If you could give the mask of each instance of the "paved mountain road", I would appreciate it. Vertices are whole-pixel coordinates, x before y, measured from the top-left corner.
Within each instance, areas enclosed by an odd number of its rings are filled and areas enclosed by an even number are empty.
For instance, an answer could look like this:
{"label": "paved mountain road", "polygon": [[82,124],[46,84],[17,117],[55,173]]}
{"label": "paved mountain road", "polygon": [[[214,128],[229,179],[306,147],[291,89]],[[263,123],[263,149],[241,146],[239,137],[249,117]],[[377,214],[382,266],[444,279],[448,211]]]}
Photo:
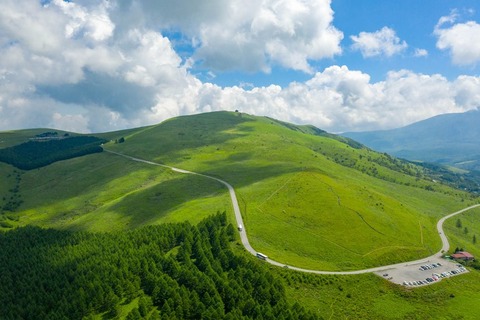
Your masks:
{"label": "paved mountain road", "polygon": [[[421,259],[389,265],[366,269],[350,271],[326,271],[305,269],[284,264],[270,259],[271,258],[266,259],[266,262],[279,267],[287,267],[290,269],[303,272],[319,274],[324,274],[345,275],[370,273],[383,271],[406,266],[426,263],[431,260],[439,258],[443,253],[449,251],[449,242],[443,230],[443,224],[445,220],[469,210],[480,206],[480,204],[476,204],[448,215],[440,219],[437,224],[437,230],[442,241],[442,249],[438,252],[428,257]],[[253,249],[248,240],[246,229],[243,221],[234,188],[227,182],[218,178],[190,171],[177,168],[130,156],[120,153],[104,149],[106,152],[118,155],[134,161],[145,163],[151,165],[159,166],[170,169],[175,172],[186,174],[198,175],[218,182],[226,186],[229,192],[237,224],[242,226],[242,231],[239,231],[242,243],[246,250],[255,256],[258,252]]]}

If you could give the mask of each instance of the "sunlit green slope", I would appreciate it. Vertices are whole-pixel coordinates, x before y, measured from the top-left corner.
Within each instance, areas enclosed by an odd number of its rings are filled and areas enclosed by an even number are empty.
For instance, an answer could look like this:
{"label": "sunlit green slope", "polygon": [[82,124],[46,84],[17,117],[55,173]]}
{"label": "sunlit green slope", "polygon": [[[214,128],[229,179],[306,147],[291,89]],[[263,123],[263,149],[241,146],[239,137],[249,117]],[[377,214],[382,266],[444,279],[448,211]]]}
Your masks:
{"label": "sunlit green slope", "polygon": [[435,222],[441,216],[466,205],[469,196],[423,178],[421,169],[358,146],[351,142],[347,143],[313,128],[286,124],[267,118],[237,113],[218,112],[193,116],[176,118],[126,137],[126,143],[106,146],[112,150],[179,167],[220,177],[235,186],[239,196],[248,233],[254,247],[275,259],[289,264],[322,269],[353,269],[425,256],[439,250],[440,244],[435,228]]}
{"label": "sunlit green slope", "polygon": [[[469,195],[424,178],[422,169],[361,147],[352,141],[334,136],[309,126],[296,126],[271,119],[239,113],[216,112],[175,118],[157,125],[114,134],[110,133],[96,136],[113,140],[124,137],[125,143],[107,143],[104,148],[117,152],[219,177],[229,182],[236,188],[250,241],[254,248],[279,261],[302,267],[332,270],[357,269],[426,256],[441,248],[434,224],[441,216],[466,206],[472,202]],[[226,190],[218,183],[199,177],[187,176],[157,167],[131,161],[112,154],[102,153],[59,162],[47,167],[21,173],[20,190],[23,202],[13,215],[13,224],[35,223],[46,226],[103,231],[133,228],[145,224],[187,220],[198,221],[206,215],[225,210],[232,219],[231,206]]]}

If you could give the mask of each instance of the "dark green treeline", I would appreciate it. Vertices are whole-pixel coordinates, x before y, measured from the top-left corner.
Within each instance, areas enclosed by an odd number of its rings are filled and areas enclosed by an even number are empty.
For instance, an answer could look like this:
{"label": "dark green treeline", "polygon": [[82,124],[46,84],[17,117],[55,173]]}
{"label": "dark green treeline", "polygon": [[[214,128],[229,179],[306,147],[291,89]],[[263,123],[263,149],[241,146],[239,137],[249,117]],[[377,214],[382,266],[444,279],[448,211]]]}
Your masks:
{"label": "dark green treeline", "polygon": [[77,233],[32,227],[25,227],[0,234],[0,319],[83,319],[101,313],[106,319],[118,318],[118,307],[137,299],[139,305],[128,314],[127,319],[313,319],[317,317],[297,304],[291,304],[287,300],[282,282],[269,271],[268,267],[252,258],[235,255],[230,248],[230,243],[235,237],[235,230],[231,224],[226,225],[226,214],[217,214],[194,227],[188,223],[151,226],[122,233],[103,234]]}
{"label": "dark green treeline", "polygon": [[100,145],[106,141],[106,140],[91,136],[76,136],[74,137],[65,137],[58,140],[36,141],[31,140],[27,142],[8,148],[0,149],[0,161],[14,166],[23,170],[29,170],[42,167],[58,161],[65,160],[89,154],[101,152],[104,151]]}

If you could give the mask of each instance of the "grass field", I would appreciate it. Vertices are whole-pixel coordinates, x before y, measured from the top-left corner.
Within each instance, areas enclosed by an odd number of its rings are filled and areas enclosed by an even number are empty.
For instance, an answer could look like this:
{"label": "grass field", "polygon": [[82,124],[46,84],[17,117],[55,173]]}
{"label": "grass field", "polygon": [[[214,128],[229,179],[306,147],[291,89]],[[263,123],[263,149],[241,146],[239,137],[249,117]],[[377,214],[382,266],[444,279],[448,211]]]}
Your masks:
{"label": "grass field", "polygon": [[198,172],[220,177],[233,185],[237,190],[252,246],[279,261],[303,267],[333,270],[357,269],[427,256],[441,248],[435,229],[435,223],[441,216],[465,206],[470,200],[469,195],[421,178],[417,168],[366,149],[358,149],[332,138],[312,135],[309,127],[287,126],[271,119],[239,114],[221,112],[173,119],[126,137],[127,143],[106,146],[116,151]]}
{"label": "grass field", "polygon": [[480,294],[479,289],[480,275],[477,271],[443,280],[433,285],[411,289],[395,285],[372,274],[349,276],[326,276],[297,274],[282,270],[285,281],[290,284],[287,292],[289,296],[316,311],[325,319],[478,319],[480,308],[478,301]]}
{"label": "grass field", "polygon": [[[480,272],[469,267],[469,272],[456,277],[446,278],[430,286],[412,288],[394,285],[386,280],[372,274],[352,276],[329,276],[301,274],[285,270],[275,269],[285,280],[288,285],[288,294],[298,301],[316,311],[326,319],[429,319],[478,319],[480,308],[478,302],[480,298]],[[457,247],[463,248],[476,256],[480,256],[480,246],[472,241],[473,235],[478,235],[480,231],[480,209],[477,208],[445,221],[445,229],[451,244],[451,252]],[[457,227],[457,220],[461,221],[462,227]]]}
{"label": "grass field", "polygon": [[[451,248],[450,248],[452,252],[456,247],[461,248],[471,253],[475,256],[480,257],[480,209],[476,208],[477,209],[470,210],[460,215],[453,217],[445,222],[445,231],[448,236]],[[475,236],[476,241],[473,240]]]}
{"label": "grass field", "polygon": [[76,230],[109,231],[129,229],[144,225],[188,220],[194,223],[215,212],[232,210],[228,195],[219,183],[193,176],[180,175],[159,167],[132,162],[109,154],[101,154],[82,157],[67,161],[58,162],[50,166],[24,173],[21,188],[25,203],[18,214],[21,224],[34,224],[51,227]]}
{"label": "grass field", "polygon": [[[113,141],[124,136],[125,144],[108,143],[105,148],[137,157],[221,178],[235,187],[251,244],[256,249],[276,260],[300,267],[327,270],[353,270],[420,258],[438,251],[441,244],[434,226],[440,217],[477,202],[473,195],[442,185],[425,176],[420,168],[324,134],[306,126],[289,125],[267,118],[235,113],[220,112],[172,119],[159,125],[97,135]],[[229,196],[224,186],[210,179],[176,173],[161,167],[135,162],[113,154],[101,153],[58,162],[43,168],[23,172],[0,162],[0,195],[0,205],[4,206],[18,184],[18,195],[23,202],[16,211],[0,213],[0,227],[33,224],[54,228],[100,232],[135,228],[145,225],[189,220],[194,223],[218,211],[226,211],[230,220],[234,222]],[[310,275],[272,267],[287,283],[289,296],[316,311],[325,319],[475,319],[479,311],[480,273],[475,271],[422,288],[409,289],[394,285],[372,274],[353,276],[330,276]],[[457,228],[457,217],[446,222],[446,232],[453,247],[462,247],[475,255],[480,255],[480,208],[459,215],[462,226]],[[21,142],[39,130],[0,134],[1,147]],[[246,254],[239,244],[235,250],[240,254]],[[473,242],[474,234],[477,238],[479,244]]]}
{"label": "grass field", "polygon": [[[426,179],[419,168],[356,145],[306,126],[297,126],[262,117],[256,117],[239,113],[219,112],[171,119],[159,125],[98,135],[109,140],[125,137],[126,143],[107,143],[106,148],[133,156],[219,177],[230,183],[236,188],[247,229],[253,247],[279,261],[301,267],[331,270],[353,270],[423,257],[437,251],[441,245],[435,230],[435,223],[441,216],[473,203],[469,195]],[[77,158],[23,173],[20,188],[24,202],[16,214],[20,225],[33,223],[38,225],[77,230],[106,231],[127,229],[149,224],[189,220],[195,222],[210,214],[220,211],[232,212],[226,188],[212,180],[175,173],[160,167],[134,162],[112,154],[104,153]]]}

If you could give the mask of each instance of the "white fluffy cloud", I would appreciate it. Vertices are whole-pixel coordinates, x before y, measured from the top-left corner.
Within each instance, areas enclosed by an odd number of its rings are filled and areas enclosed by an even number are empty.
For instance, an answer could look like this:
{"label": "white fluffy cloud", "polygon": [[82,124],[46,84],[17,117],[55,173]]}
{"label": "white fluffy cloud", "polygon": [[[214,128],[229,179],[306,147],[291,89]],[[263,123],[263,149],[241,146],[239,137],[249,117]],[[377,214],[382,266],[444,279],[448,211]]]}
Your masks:
{"label": "white fluffy cloud", "polygon": [[428,50],[424,49],[416,48],[414,54],[415,57],[427,57],[429,53],[428,54]]}
{"label": "white fluffy cloud", "polygon": [[[0,129],[31,126],[52,126],[84,131],[113,129],[131,126],[130,120],[157,104],[158,96],[172,94],[180,88],[187,86],[192,77],[182,64],[182,60],[173,49],[169,39],[157,32],[140,25],[116,33],[116,26],[109,15],[115,6],[106,1],[92,1],[90,6],[56,0],[43,5],[38,2],[25,0],[21,1],[5,0],[0,13],[0,105]],[[104,121],[97,121],[96,111]]]}
{"label": "white fluffy cloud", "polygon": [[441,18],[435,28],[434,34],[438,37],[436,45],[438,49],[448,51],[451,55],[453,63],[459,65],[470,65],[475,64],[480,61],[480,24],[474,21],[470,21],[463,23],[455,23],[458,17],[457,13],[453,12],[451,15]]}
{"label": "white fluffy cloud", "polygon": [[[395,127],[445,112],[459,112],[480,106],[480,78],[463,76],[451,81],[439,75],[424,75],[406,71],[391,72],[385,81],[372,83],[368,74],[341,66],[332,66],[314,74],[309,61],[333,56],[341,52],[339,44],[343,34],[333,27],[330,1],[308,0],[261,1],[211,0],[207,4],[191,0],[147,0],[143,1],[123,0],[114,1],[90,0],[79,3],[53,0],[45,5],[31,0],[3,0],[0,14],[0,130],[31,127],[51,127],[82,132],[113,130],[156,123],[173,116],[218,110],[239,110],[259,115],[265,115],[297,123],[310,123],[332,132]],[[300,83],[295,82],[283,87],[273,85],[262,87],[246,86],[222,87],[201,81],[190,72],[194,59],[201,59],[204,65],[216,69],[268,70],[275,64],[286,68],[312,72],[311,79]],[[387,56],[400,51],[407,45],[398,39],[392,30],[384,28],[372,38],[380,44],[364,47]],[[182,58],[175,50],[171,41],[192,41],[194,49],[190,55]],[[168,38],[160,30],[180,31],[185,38]],[[368,35],[359,34],[358,41],[367,43]]]}
{"label": "white fluffy cloud", "polygon": [[364,57],[371,57],[383,55],[390,57],[403,51],[408,47],[407,43],[405,41],[401,41],[394,30],[384,26],[382,29],[372,33],[366,32],[362,32],[357,36],[351,36],[352,42],[353,40],[352,49],[360,51]]}
{"label": "white fluffy cloud", "polygon": [[229,69],[235,66],[254,71],[261,69],[267,72],[272,64],[277,64],[288,68],[310,72],[311,70],[308,60],[315,60],[323,58],[330,58],[342,52],[339,44],[343,37],[342,33],[332,26],[333,12],[330,7],[330,1],[324,1],[314,0],[310,1],[290,0],[281,1],[269,0],[260,2],[255,0],[248,1],[233,1],[229,12],[220,20],[202,27],[199,36],[199,46],[197,57],[204,60],[205,65],[213,68],[224,69]]}
{"label": "white fluffy cloud", "polygon": [[205,92],[201,96],[200,105],[209,105],[212,110],[225,109],[236,109],[260,115],[265,115],[296,123],[309,123],[332,132],[394,128],[440,114],[452,112],[463,112],[480,105],[480,79],[475,77],[461,77],[452,82],[439,75],[424,75],[405,70],[389,73],[385,81],[371,83],[369,75],[358,71],[349,70],[346,66],[332,66],[316,74],[309,80],[304,83],[292,83],[287,87],[271,86],[247,90],[237,87],[226,88],[212,87],[204,88]]}
{"label": "white fluffy cloud", "polygon": [[[113,16],[120,29],[130,28],[132,24],[142,23],[147,26],[157,24],[164,28],[177,28],[191,39],[196,51],[194,58],[205,67],[216,70],[245,70],[253,72],[260,71],[268,72],[273,64],[310,73],[311,67],[308,61],[331,57],[341,53],[340,42],[343,38],[343,34],[333,26],[333,11],[330,6],[330,0],[267,0],[263,1],[251,0],[231,0],[227,1],[213,0],[208,2],[185,0],[178,1],[160,0],[148,0],[144,1],[124,0],[119,3]],[[136,19],[124,20],[125,15],[131,16],[133,11]]]}
{"label": "white fluffy cloud", "polygon": [[[195,61],[213,70],[238,69],[246,71],[267,71],[274,65],[308,72],[312,71],[308,61],[332,56],[341,52],[339,43],[344,35],[332,26],[333,14],[329,0],[242,1],[238,0],[212,0],[207,3],[189,0],[170,1],[164,0],[119,0],[115,1],[91,0],[82,2],[13,0],[4,0],[0,12],[0,107],[1,129],[34,125],[65,127],[81,131],[115,129],[127,126],[147,124],[180,114],[209,110],[210,106],[199,103],[209,85],[203,84],[188,71]],[[177,30],[193,48],[191,56],[183,60],[174,50],[170,39],[162,35],[161,30]]]}

